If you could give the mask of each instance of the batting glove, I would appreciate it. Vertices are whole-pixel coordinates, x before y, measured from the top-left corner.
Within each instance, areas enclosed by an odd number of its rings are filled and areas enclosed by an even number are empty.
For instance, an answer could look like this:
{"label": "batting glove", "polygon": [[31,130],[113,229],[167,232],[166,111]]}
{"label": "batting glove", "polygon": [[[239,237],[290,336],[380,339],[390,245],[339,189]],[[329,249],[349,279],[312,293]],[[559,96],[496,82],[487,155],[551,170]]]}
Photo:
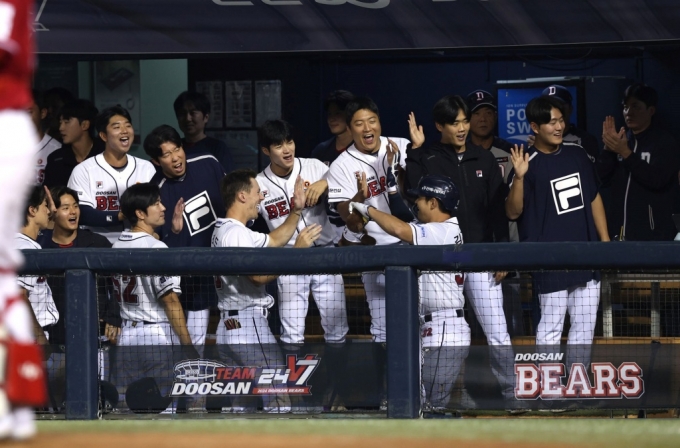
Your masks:
{"label": "batting glove", "polygon": [[350,215],[354,210],[358,213],[364,218],[364,222],[366,222],[370,221],[370,218],[368,210],[370,206],[362,203],[356,202],[350,202],[349,209]]}

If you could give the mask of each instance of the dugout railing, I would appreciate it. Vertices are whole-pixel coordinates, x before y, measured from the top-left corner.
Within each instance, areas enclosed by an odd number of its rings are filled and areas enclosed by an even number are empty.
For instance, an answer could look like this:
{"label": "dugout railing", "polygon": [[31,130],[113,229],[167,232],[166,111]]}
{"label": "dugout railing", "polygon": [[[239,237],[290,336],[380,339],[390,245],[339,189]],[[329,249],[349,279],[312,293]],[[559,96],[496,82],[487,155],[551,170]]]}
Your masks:
{"label": "dugout railing", "polygon": [[364,271],[384,270],[386,278],[387,378],[387,418],[417,418],[421,413],[420,352],[418,302],[418,270],[477,271],[511,270],[528,271],[551,270],[617,269],[628,272],[654,271],[656,275],[680,269],[680,246],[676,243],[655,243],[625,242],[621,243],[576,243],[468,244],[457,246],[429,247],[396,246],[384,247],[356,247],[337,249],[224,249],[102,250],[88,249],[24,251],[26,262],[22,272],[26,275],[64,275],[64,294],[71,299],[66,301],[66,380],[65,419],[94,419],[98,417],[98,329],[96,276],[123,273],[142,275],[309,274],[321,272],[353,273]]}

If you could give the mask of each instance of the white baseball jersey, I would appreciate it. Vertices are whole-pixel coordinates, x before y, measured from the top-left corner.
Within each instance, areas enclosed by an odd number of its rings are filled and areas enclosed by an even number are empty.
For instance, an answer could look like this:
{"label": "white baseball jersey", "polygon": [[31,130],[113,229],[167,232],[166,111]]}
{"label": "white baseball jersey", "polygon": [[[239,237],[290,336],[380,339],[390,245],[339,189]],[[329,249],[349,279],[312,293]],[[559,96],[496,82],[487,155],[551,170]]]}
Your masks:
{"label": "white baseball jersey", "polygon": [[[38,322],[41,327],[56,324],[59,318],[59,313],[54,302],[51,289],[48,284],[44,276],[21,276],[17,278],[20,287],[28,291],[28,297],[32,308]],[[41,249],[41,246],[34,240],[24,234],[18,233],[15,239],[17,249]]]}
{"label": "white baseball jersey", "polygon": [[[324,163],[314,159],[305,159],[295,158],[293,170],[287,178],[280,177],[272,172],[271,165],[257,175],[257,180],[265,200],[260,203],[260,213],[267,223],[270,230],[278,228],[288,217],[293,206],[292,202],[295,184],[298,174],[303,178],[306,187],[318,181],[326,178],[329,169]],[[322,233],[313,246],[324,246],[331,245],[336,235],[335,229],[329,221],[327,216],[324,202],[320,201],[313,207],[305,207],[300,218],[296,231],[285,246],[292,247],[295,243],[298,233],[306,227],[312,224],[318,224],[322,226]]]}
{"label": "white baseball jersey", "polygon": [[[373,206],[377,209],[386,213],[390,213],[388,194],[386,189],[387,151],[388,137],[380,137],[381,145],[378,152],[370,155],[360,152],[353,144],[332,163],[327,177],[329,189],[328,197],[329,203],[343,202],[352,199],[358,191],[356,175],[366,172],[369,196],[364,203]],[[388,234],[371,220],[366,226],[367,233],[376,240],[377,245],[398,244],[398,239]],[[409,143],[408,139],[398,138],[390,138],[399,147],[399,164],[405,169],[406,148]]]}
{"label": "white baseball jersey", "polygon": [[[449,309],[462,309],[464,305],[464,298],[463,293],[464,279],[462,273],[448,272],[431,272],[422,274],[419,279],[419,284],[421,305],[421,314],[428,314],[438,311]],[[463,237],[456,216],[443,222],[421,223],[413,223],[409,224],[412,230],[413,244],[422,246],[429,245],[442,245],[463,244]]]}
{"label": "white baseball jersey", "polygon": [[[169,321],[163,305],[160,300],[165,295],[171,291],[181,294],[180,283],[180,277],[164,276],[132,276],[114,275],[113,282],[116,298],[119,302],[121,318],[132,321],[157,323]],[[145,232],[134,232],[124,231],[120,235],[118,240],[112,245],[114,249],[158,248],[167,248],[167,245]]]}
{"label": "white baseball jersey", "polygon": [[[135,184],[149,182],[157,171],[151,162],[128,155],[126,168],[119,171],[108,164],[104,158],[103,154],[99,154],[94,157],[85,160],[74,168],[68,183],[68,187],[76,191],[78,195],[80,204],[89,206],[99,211],[120,211],[119,202],[121,196],[128,187]],[[106,236],[112,244],[116,243],[120,234],[124,227],[122,221],[119,225],[108,227],[88,227],[92,231]]]}
{"label": "white baseball jersey", "polygon": [[[238,310],[243,310],[249,307],[258,306],[269,308],[273,305],[274,299],[266,293],[265,286],[257,286],[245,275],[238,276],[221,276],[215,278],[218,301],[218,307],[221,311]],[[239,221],[231,218],[223,219],[217,219],[211,242],[211,247],[267,247],[269,242],[269,236],[261,233],[252,231]]]}
{"label": "white baseball jersey", "polygon": [[39,142],[35,156],[35,172],[34,185],[42,185],[44,180],[44,174],[47,163],[47,157],[54,151],[62,146],[60,142],[47,134],[46,133],[40,142]]}

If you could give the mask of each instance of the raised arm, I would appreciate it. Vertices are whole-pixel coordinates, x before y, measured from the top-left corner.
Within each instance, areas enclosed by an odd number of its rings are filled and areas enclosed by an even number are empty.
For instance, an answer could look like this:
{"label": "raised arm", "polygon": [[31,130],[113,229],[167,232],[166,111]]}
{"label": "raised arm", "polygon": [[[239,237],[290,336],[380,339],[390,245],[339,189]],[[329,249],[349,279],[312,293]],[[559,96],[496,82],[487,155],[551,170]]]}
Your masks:
{"label": "raised arm", "polygon": [[511,150],[511,159],[513,166],[514,175],[512,179],[509,193],[505,205],[506,214],[509,219],[516,220],[523,213],[524,197],[524,176],[528,170],[529,164],[529,155],[525,153],[523,145],[518,148],[516,144]]}

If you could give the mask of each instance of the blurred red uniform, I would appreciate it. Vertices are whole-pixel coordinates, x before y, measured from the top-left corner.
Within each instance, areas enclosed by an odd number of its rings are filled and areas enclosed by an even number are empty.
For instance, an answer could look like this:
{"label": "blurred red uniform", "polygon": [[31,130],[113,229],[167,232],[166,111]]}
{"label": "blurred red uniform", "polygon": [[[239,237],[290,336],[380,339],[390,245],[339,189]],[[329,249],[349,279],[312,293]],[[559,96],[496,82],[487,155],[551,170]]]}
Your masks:
{"label": "blurred red uniform", "polygon": [[[33,0],[0,0],[0,317],[0,324],[4,325],[11,340],[21,344],[31,344],[34,340],[31,310],[23,298],[17,283],[16,272],[23,262],[22,254],[14,247],[15,236],[23,225],[26,197],[32,178],[33,155],[37,142],[37,135],[27,110],[32,103],[31,86],[34,67],[34,51],[32,31],[33,15]],[[17,439],[26,439],[36,434],[32,407],[26,407],[28,402],[8,404],[4,388],[0,394],[0,438],[9,437]],[[16,378],[15,374],[19,373],[18,381],[22,381],[18,366],[8,365],[5,378]],[[31,378],[42,373],[31,367]],[[26,354],[26,350],[19,350],[20,358]],[[4,357],[7,350],[1,350]]]}

